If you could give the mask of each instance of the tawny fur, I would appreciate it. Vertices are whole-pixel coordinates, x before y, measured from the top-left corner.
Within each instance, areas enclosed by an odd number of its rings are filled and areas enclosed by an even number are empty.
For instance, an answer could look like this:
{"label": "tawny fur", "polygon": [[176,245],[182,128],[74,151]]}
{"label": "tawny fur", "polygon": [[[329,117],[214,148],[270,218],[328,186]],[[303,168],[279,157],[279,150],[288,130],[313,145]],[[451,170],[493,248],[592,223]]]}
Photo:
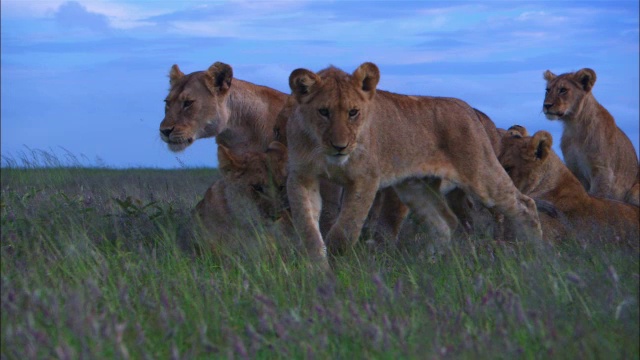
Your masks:
{"label": "tawny fur", "polygon": [[170,90],[166,99],[165,116],[160,125],[160,135],[162,140],[168,144],[170,151],[181,151],[200,138],[216,137],[216,142],[234,150],[253,151],[264,151],[273,139],[273,128],[278,114],[284,105],[288,95],[274,89],[234,78],[231,66],[217,61],[205,71],[198,71],[185,75],[177,65],[173,65],[170,72]]}
{"label": "tawny fur", "polygon": [[499,159],[519,190],[530,197],[551,203],[569,221],[552,225],[549,230],[576,236],[582,239],[601,237],[608,241],[617,241],[622,240],[637,247],[639,232],[640,213],[637,206],[615,200],[597,197],[588,194],[579,181],[551,148],[553,140],[551,134],[545,131],[539,131],[532,136],[523,135],[518,131],[510,130],[502,139],[502,152]]}
{"label": "tawny fur", "polygon": [[224,241],[236,232],[245,231],[252,231],[258,227],[265,229],[269,228],[279,221],[290,222],[285,189],[286,181],[286,171],[287,151],[283,144],[273,141],[265,152],[256,152],[250,151],[237,154],[222,145],[218,145],[218,157],[222,178],[215,182],[206,192],[204,197],[196,206],[193,215],[208,232],[210,244],[216,244]]}
{"label": "tawny fur", "polygon": [[591,69],[585,68],[573,73],[556,75],[548,70],[544,73],[544,78],[547,82],[543,110],[549,120],[562,120],[564,127],[561,143],[561,148],[566,165],[590,194],[627,202],[636,205],[640,205],[640,177],[637,153],[628,137],[617,126],[612,116],[595,98],[591,90],[596,82],[596,73]]}
{"label": "tawny fur", "polygon": [[[380,190],[375,199],[365,225],[373,238],[379,242],[391,239],[396,239],[399,233],[403,222],[409,212],[409,208],[401,202],[392,187]],[[458,219],[464,230],[471,232],[476,228],[475,223],[484,223],[494,215],[488,215],[482,206],[453,184],[445,181],[440,184],[440,189],[445,195],[447,203],[452,211]],[[275,140],[287,145],[286,125],[289,118],[293,113],[297,105],[295,97],[291,96],[277,117],[274,129]],[[487,115],[481,111],[474,109],[478,120],[482,124],[497,157],[501,143],[501,136],[493,121]],[[323,202],[330,186],[322,180],[321,189]],[[328,230],[327,224],[321,222],[321,231],[324,235]],[[333,220],[338,215],[333,215]],[[500,219],[495,219],[500,223]]]}
{"label": "tawny fur", "polygon": [[375,64],[364,63],[350,75],[334,67],[327,68],[317,74],[305,69],[294,70],[290,76],[289,83],[298,105],[287,123],[287,139],[289,146],[289,173],[287,188],[294,224],[304,240],[311,257],[326,263],[326,249],[318,224],[321,200],[318,187],[319,179],[324,178],[343,186],[344,192],[341,211],[336,222],[325,238],[331,253],[340,253],[353,244],[358,237],[378,189],[393,186],[402,201],[422,220],[428,223],[436,240],[448,241],[450,236],[448,225],[456,219],[444,218],[438,211],[444,201],[432,179],[446,179],[478,199],[486,206],[495,207],[509,218],[519,223],[524,235],[534,241],[541,241],[541,231],[534,202],[517,190],[498,162],[491,144],[473,108],[459,99],[407,96],[376,90],[380,72]]}
{"label": "tawny fur", "polygon": [[[160,138],[167,143],[171,151],[182,151],[199,138],[215,137],[219,147],[218,155],[221,170],[229,157],[247,157],[255,160],[247,161],[255,167],[267,165],[259,163],[260,158],[266,157],[263,153],[274,139],[273,129],[276,119],[287,99],[288,95],[274,89],[233,78],[233,69],[227,64],[218,61],[203,71],[198,71],[185,75],[176,64],[172,66],[169,74],[170,86],[169,93],[165,100],[165,116],[160,126]],[[263,173],[252,173],[250,169],[243,172],[233,182],[225,177],[211,186],[193,213],[194,220],[202,221],[208,230],[213,240],[220,239],[236,228],[248,227],[242,221],[238,201],[249,202],[243,205],[249,209],[259,209],[262,205],[258,200],[246,195],[243,183],[266,181],[266,178],[258,179]]]}

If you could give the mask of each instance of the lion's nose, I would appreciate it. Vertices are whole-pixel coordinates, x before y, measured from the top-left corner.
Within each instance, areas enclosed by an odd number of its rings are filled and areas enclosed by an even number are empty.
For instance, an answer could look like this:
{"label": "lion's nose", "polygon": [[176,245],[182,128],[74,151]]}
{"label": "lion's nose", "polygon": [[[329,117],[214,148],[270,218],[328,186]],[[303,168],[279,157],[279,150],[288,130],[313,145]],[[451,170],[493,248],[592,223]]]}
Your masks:
{"label": "lion's nose", "polygon": [[338,151],[339,152],[340,152],[347,148],[348,144],[343,146],[341,145],[333,144],[335,143],[331,142],[332,147]]}
{"label": "lion's nose", "polygon": [[544,109],[548,110],[553,104],[554,103],[544,103],[543,105]]}
{"label": "lion's nose", "polygon": [[160,129],[160,132],[167,137],[169,137],[169,136],[173,130],[175,128],[173,127],[170,128]]}

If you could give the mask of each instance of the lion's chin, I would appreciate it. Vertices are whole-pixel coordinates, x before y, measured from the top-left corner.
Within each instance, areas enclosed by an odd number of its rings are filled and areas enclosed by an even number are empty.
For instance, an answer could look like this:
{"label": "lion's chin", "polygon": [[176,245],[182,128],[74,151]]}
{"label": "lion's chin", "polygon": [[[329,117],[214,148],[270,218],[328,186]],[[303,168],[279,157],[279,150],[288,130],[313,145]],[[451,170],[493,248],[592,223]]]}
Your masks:
{"label": "lion's chin", "polygon": [[560,120],[563,115],[564,114],[552,113],[549,112],[545,113],[545,115],[548,120]]}
{"label": "lion's chin", "polygon": [[343,165],[347,162],[349,158],[349,154],[338,154],[336,155],[327,155],[326,158],[328,163],[332,165]]}
{"label": "lion's chin", "polygon": [[181,152],[191,145],[193,142],[193,140],[190,140],[186,142],[181,142],[177,143],[171,142],[168,143],[168,148],[173,152]]}

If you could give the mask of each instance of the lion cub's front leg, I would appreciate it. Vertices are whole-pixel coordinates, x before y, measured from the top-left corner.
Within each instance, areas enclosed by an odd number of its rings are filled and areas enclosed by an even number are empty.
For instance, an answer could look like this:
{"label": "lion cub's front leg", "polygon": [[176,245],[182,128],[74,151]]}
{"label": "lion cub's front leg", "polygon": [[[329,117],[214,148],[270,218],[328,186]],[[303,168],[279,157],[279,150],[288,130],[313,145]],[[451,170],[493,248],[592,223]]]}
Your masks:
{"label": "lion cub's front leg", "polygon": [[296,173],[290,173],[287,180],[287,193],[291,209],[291,213],[295,228],[302,240],[308,254],[313,261],[320,262],[323,266],[328,267],[326,247],[322,238],[319,227],[319,222],[322,203],[320,194],[319,179],[315,177],[304,174]]}
{"label": "lion cub's front leg", "polygon": [[594,164],[591,168],[591,176],[590,187],[586,190],[592,195],[607,198],[615,199],[623,197],[625,194],[616,194],[614,186],[615,178],[614,172],[610,167],[598,166]]}
{"label": "lion cub's front leg", "polygon": [[344,193],[342,207],[335,224],[331,228],[326,237],[327,245],[331,254],[341,254],[354,245],[360,235],[363,226],[376,195],[378,188],[379,180],[368,178],[363,178],[343,187]]}

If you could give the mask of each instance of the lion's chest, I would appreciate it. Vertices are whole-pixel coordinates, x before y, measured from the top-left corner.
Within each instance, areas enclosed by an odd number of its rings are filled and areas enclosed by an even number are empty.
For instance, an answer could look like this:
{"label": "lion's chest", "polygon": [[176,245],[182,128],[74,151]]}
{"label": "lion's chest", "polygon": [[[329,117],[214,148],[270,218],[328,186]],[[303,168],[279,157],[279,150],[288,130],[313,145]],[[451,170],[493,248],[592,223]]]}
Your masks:
{"label": "lion's chest", "polygon": [[352,181],[354,177],[353,170],[349,165],[348,161],[344,164],[338,165],[334,164],[326,163],[324,171],[322,171],[320,175],[324,178],[332,182],[342,184],[346,184]]}
{"label": "lion's chest", "polygon": [[590,183],[591,173],[590,161],[584,151],[574,143],[563,140],[561,147],[566,165],[587,189]]}

